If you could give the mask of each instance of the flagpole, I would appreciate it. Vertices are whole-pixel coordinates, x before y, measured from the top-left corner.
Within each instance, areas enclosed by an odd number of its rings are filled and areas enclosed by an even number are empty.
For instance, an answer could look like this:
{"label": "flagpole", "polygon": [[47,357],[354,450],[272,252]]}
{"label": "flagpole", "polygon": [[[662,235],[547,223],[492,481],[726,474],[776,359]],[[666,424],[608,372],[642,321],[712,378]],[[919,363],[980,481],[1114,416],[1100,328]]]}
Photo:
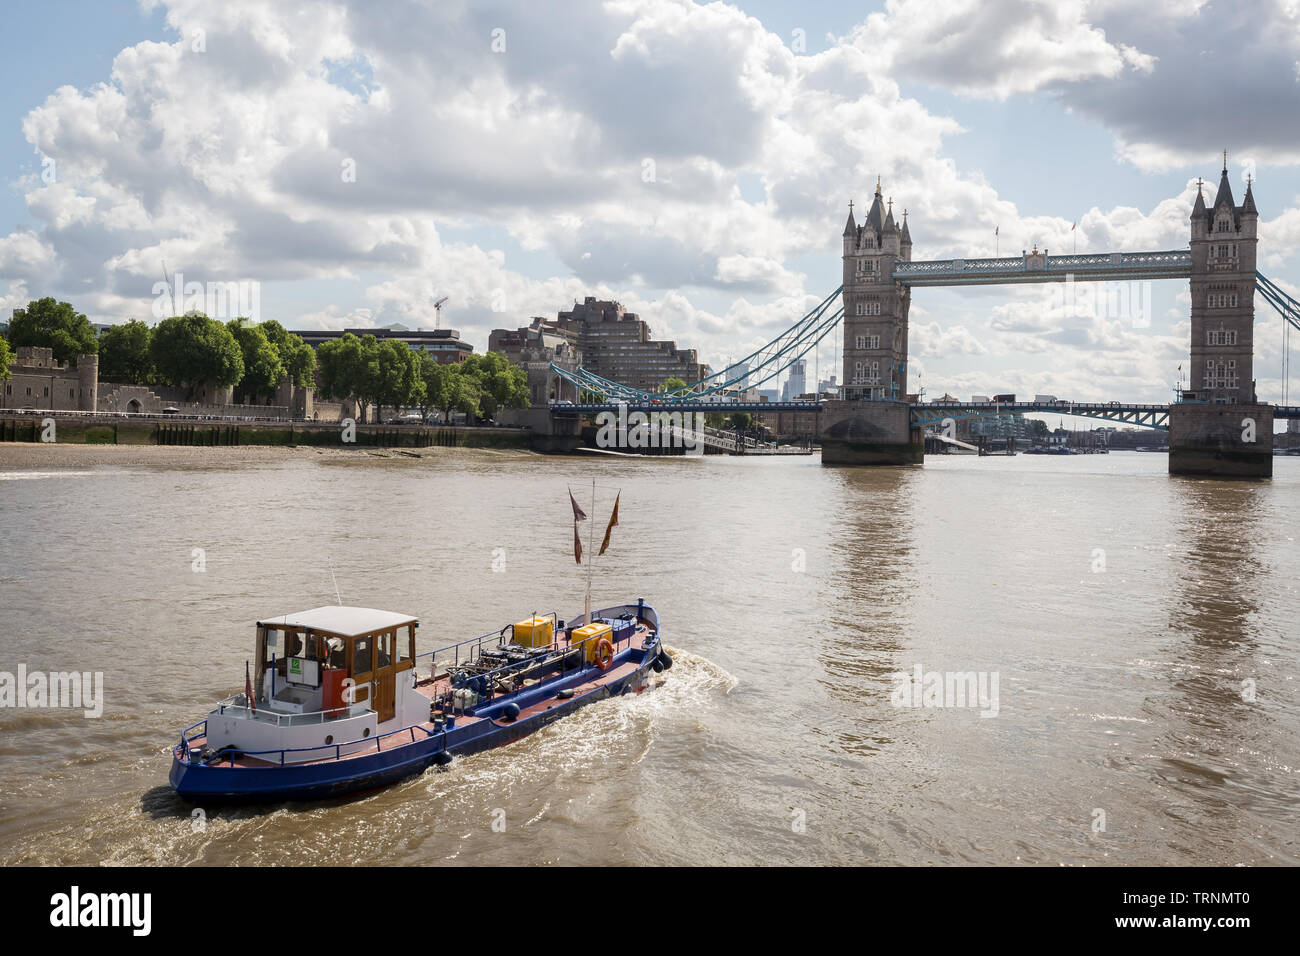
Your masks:
{"label": "flagpole", "polygon": [[588,579],[584,607],[586,624],[593,623],[591,613],[591,599],[592,576],[594,572],[594,562],[595,556],[594,552],[595,496],[595,478],[592,482],[592,493],[591,516],[589,520],[588,571]]}

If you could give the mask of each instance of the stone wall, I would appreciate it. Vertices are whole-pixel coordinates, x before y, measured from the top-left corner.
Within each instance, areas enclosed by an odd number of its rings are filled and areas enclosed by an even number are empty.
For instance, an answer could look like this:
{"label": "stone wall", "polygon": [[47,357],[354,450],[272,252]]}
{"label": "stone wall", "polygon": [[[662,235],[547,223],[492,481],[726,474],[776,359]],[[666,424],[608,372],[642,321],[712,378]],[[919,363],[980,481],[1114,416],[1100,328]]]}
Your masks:
{"label": "stone wall", "polygon": [[15,357],[10,367],[11,379],[0,384],[0,408],[23,409],[45,409],[59,411],[96,411],[98,359],[96,355],[80,355],[76,367],[56,361],[50,348],[24,346],[15,349]]}

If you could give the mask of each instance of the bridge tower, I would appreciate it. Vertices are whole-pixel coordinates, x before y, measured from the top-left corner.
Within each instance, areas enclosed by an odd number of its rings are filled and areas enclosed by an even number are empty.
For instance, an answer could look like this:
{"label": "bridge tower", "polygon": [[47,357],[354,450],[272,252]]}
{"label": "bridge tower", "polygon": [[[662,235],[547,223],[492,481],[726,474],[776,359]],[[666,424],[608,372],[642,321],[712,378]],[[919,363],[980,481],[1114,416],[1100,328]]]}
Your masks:
{"label": "bridge tower", "polygon": [[892,213],[892,200],[886,203],[878,180],[871,207],[861,225],[856,223],[851,205],[842,237],[844,354],[842,400],[823,402],[821,425],[822,464],[829,465],[893,465],[922,463],[925,446],[920,429],[911,425],[907,378],[909,287],[899,285],[894,278],[895,264],[911,260],[912,242],[905,212],[900,228]]}
{"label": "bridge tower", "polygon": [[1192,255],[1190,373],[1188,383],[1188,399],[1217,403],[1252,403],[1256,402],[1253,375],[1253,334],[1258,214],[1249,182],[1242,206],[1235,206],[1225,159],[1225,165],[1213,204],[1207,208],[1200,186],[1190,220],[1190,250]]}
{"label": "bridge tower", "polygon": [[912,244],[905,211],[900,229],[892,213],[892,199],[886,204],[878,181],[871,207],[861,225],[856,224],[851,204],[843,235],[843,277],[844,333],[842,395],[847,400],[881,400],[906,401],[907,389],[908,310],[910,302],[910,288],[897,286],[893,279],[894,263],[911,259]]}
{"label": "bridge tower", "polygon": [[1253,337],[1258,215],[1250,181],[1241,206],[1234,205],[1225,152],[1223,172],[1213,203],[1207,207],[1200,185],[1190,218],[1191,278],[1191,335],[1188,386],[1170,409],[1170,474],[1230,477],[1267,477],[1272,475],[1273,408],[1257,402],[1253,372]]}

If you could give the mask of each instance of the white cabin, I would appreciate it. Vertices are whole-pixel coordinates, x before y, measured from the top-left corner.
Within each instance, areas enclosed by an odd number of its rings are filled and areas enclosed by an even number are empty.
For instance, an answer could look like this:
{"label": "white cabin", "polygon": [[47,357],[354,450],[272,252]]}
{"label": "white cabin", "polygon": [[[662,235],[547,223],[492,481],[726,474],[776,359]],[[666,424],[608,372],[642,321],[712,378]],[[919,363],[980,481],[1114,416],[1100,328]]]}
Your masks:
{"label": "white cabin", "polygon": [[360,607],[326,606],[257,622],[256,641],[251,667],[252,702],[243,693],[220,703],[207,719],[207,746],[216,751],[229,746],[251,754],[270,750],[263,758],[279,764],[281,750],[285,763],[335,757],[337,745],[357,741],[341,751],[347,753],[364,749],[372,737],[430,720],[430,700],[415,689],[415,635],[419,620],[401,613]]}

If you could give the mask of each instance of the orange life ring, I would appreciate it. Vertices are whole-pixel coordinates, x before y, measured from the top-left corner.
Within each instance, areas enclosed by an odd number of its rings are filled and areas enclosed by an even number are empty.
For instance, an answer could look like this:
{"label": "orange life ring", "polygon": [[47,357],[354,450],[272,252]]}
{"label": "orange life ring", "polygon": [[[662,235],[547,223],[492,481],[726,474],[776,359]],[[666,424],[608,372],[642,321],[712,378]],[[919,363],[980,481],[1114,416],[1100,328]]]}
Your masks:
{"label": "orange life ring", "polygon": [[607,638],[600,638],[595,647],[596,662],[603,672],[607,670],[611,663],[614,651],[613,646]]}

